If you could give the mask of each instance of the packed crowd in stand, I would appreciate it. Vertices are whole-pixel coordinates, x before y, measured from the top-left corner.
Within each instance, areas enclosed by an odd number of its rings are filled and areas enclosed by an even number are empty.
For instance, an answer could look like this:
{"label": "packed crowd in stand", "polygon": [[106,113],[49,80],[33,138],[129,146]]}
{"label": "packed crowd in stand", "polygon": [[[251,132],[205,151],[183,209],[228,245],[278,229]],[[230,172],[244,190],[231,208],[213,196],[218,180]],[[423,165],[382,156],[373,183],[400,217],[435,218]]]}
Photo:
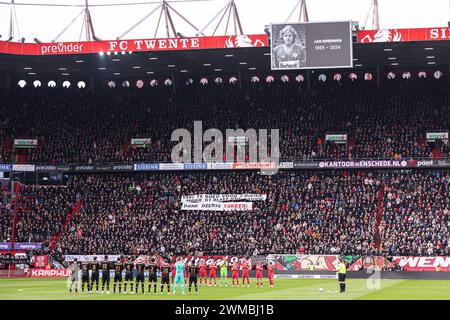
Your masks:
{"label": "packed crowd in stand", "polygon": [[[203,130],[210,128],[226,129],[233,128],[280,129],[280,157],[291,160],[318,159],[380,158],[397,159],[408,157],[449,157],[450,151],[449,146],[442,143],[425,143],[425,131],[449,128],[449,107],[446,82],[434,79],[388,80],[377,87],[376,82],[314,83],[310,89],[303,83],[260,83],[248,85],[241,90],[238,85],[179,85],[174,92],[171,87],[161,87],[141,89],[132,88],[98,89],[93,93],[86,90],[72,89],[17,89],[2,97],[0,111],[7,116],[0,125],[2,132],[2,146],[0,158],[3,162],[21,160],[33,163],[106,162],[171,161],[171,151],[177,142],[171,142],[171,133],[178,128],[185,128],[193,132],[194,120],[203,120]],[[12,148],[13,138],[38,138],[40,147],[26,151]],[[348,144],[335,144],[324,141],[325,132],[344,132],[349,134]],[[142,148],[133,147],[130,142],[132,138],[151,138],[151,144]]]}
{"label": "packed crowd in stand", "polygon": [[450,207],[450,174],[436,170],[427,174],[420,171],[394,174],[390,174],[386,180],[383,210],[383,219],[380,225],[380,231],[382,236],[385,255],[404,255],[441,256],[448,255],[448,246],[450,227],[449,211]]}
{"label": "packed crowd in stand", "polygon": [[[70,174],[66,185],[25,185],[22,191],[21,206],[17,213],[16,242],[55,242],[58,254],[133,254],[155,252],[166,254],[223,254],[250,255],[279,253],[375,255],[448,255],[450,195],[450,177],[445,170],[388,171],[366,170],[355,171],[338,170],[337,171],[281,171],[275,176],[264,176],[255,171],[247,172],[137,173]],[[203,129],[251,128],[280,129],[280,155],[285,160],[382,158],[387,159],[450,157],[450,147],[441,141],[426,143],[426,130],[447,130],[450,126],[450,109],[447,82],[432,79],[382,81],[380,88],[375,82],[314,83],[309,90],[305,83],[260,83],[243,86],[223,85],[163,87],[140,89],[132,88],[100,89],[93,92],[85,90],[14,90],[1,96],[0,111],[7,116],[0,121],[0,164],[19,161],[32,163],[115,162],[119,163],[171,161],[170,154],[175,144],[169,135],[177,128],[185,128],[193,133],[194,120],[203,120]],[[266,201],[256,201],[254,210],[245,212],[181,211],[182,195],[203,194],[267,194]],[[10,241],[12,232],[12,215],[11,200],[4,191],[0,211],[0,241]],[[13,138],[38,138],[39,146],[33,149],[13,149]],[[334,144],[323,141],[326,132],[348,132],[348,144]],[[130,145],[131,138],[151,138],[151,143],[140,149]],[[76,203],[83,205],[79,212],[72,211]],[[378,198],[380,190],[384,194],[381,203]]]}
{"label": "packed crowd in stand", "polygon": [[[27,194],[35,194],[36,199],[30,202],[32,215],[20,215],[17,233],[18,241],[43,241],[57,235],[74,201],[83,201],[83,207],[79,213],[72,216],[56,246],[58,253],[98,254],[113,253],[134,254],[154,252],[169,254],[225,254],[248,255],[278,253],[382,255],[403,255],[446,254],[450,227],[448,217],[450,197],[450,178],[444,171],[432,172],[385,173],[364,171],[282,171],[274,176],[262,176],[258,172],[230,173],[217,172],[205,173],[128,174],[72,175],[67,186],[27,186]],[[235,194],[254,193],[267,195],[266,201],[256,201],[254,210],[245,212],[181,211],[181,195],[202,194]],[[380,187],[384,188],[383,217],[378,231],[376,226],[378,195]],[[377,230],[381,238],[380,249],[376,245]]]}

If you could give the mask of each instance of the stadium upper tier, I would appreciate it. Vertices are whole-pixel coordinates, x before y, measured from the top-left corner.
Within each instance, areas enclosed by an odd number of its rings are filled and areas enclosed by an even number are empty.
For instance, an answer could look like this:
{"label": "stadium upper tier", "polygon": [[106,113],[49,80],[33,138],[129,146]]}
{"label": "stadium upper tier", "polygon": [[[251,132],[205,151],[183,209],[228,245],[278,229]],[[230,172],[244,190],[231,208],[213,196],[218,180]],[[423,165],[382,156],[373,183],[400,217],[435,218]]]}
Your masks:
{"label": "stadium upper tier", "polygon": [[[203,121],[203,129],[216,128],[225,133],[225,129],[279,129],[281,158],[285,160],[329,159],[362,159],[445,158],[450,156],[449,145],[441,142],[427,142],[426,131],[448,130],[450,122],[449,90],[447,81],[430,78],[415,78],[410,80],[398,79],[382,82],[379,87],[375,81],[318,82],[307,88],[306,84],[296,82],[250,83],[241,88],[237,85],[224,84],[203,86],[197,83],[178,87],[160,86],[145,90],[129,88],[105,88],[92,91],[75,89],[29,88],[18,88],[1,92],[0,111],[2,115],[0,142],[0,163],[32,163],[119,162],[123,163],[142,162],[171,162],[171,150],[178,142],[171,142],[171,133],[178,128],[186,128],[193,134],[194,121]],[[325,141],[326,132],[348,133],[348,143],[338,144]],[[18,138],[38,139],[38,147],[29,149],[14,148],[14,140]],[[151,143],[144,148],[133,147],[130,140],[134,138],[151,138]]]}

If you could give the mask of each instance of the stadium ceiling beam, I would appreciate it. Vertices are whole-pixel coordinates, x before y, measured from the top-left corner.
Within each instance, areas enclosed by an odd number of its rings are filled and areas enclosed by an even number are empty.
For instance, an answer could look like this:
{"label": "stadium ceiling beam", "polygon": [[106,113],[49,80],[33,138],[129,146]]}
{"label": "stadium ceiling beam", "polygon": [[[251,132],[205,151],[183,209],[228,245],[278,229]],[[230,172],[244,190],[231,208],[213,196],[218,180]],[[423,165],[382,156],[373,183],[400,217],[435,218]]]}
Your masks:
{"label": "stadium ceiling beam", "polygon": [[378,0],[372,0],[371,4],[368,11],[363,27],[363,29],[366,29],[367,24],[371,11],[372,13],[372,30],[376,30],[380,29],[379,18],[378,4]]}
{"label": "stadium ceiling beam", "polygon": [[222,15],[212,34],[214,36],[222,21],[228,12],[227,23],[226,21],[225,31],[224,35],[227,35],[230,18],[233,15],[234,32],[237,36],[239,28],[239,35],[244,34],[241,22],[239,16],[235,0],[231,0],[220,10],[215,15],[200,31],[197,35],[197,37],[200,33],[203,34],[204,30],[207,28],[222,14]]}
{"label": "stadium ceiling beam", "polygon": [[[198,28],[185,17],[176,10],[165,0],[163,0],[160,4],[141,19],[131,27],[119,36],[118,35],[117,40],[122,38],[137,27],[156,12],[160,9],[160,12],[155,32],[154,38],[156,38],[161,22],[162,15],[164,14],[166,33],[167,38],[174,37],[178,37],[182,36],[176,29],[173,21],[171,12],[179,17],[187,23],[200,34],[205,35]],[[170,35],[172,31],[172,36]]]}
{"label": "stadium ceiling beam", "polygon": [[9,39],[6,41],[13,41],[15,34],[14,24],[16,28],[19,37],[20,39],[20,33],[17,16],[15,8],[15,4],[14,1],[16,0],[11,0],[10,7],[10,16],[9,35]]}
{"label": "stadium ceiling beam", "polygon": [[298,7],[299,9],[300,7],[298,23],[299,22],[309,22],[309,19],[307,9],[306,0],[299,0],[292,10],[285,22],[287,24]]}
{"label": "stadium ceiling beam", "polygon": [[86,34],[86,41],[88,41],[97,40],[95,41],[101,40],[95,35],[94,26],[93,28],[92,18],[89,9],[89,5],[88,0],[85,0],[85,4],[83,8],[77,16],[52,40],[52,42],[56,42],[62,34],[64,34],[70,26],[72,26],[79,17],[83,14],[84,14],[82,26],[79,39],[81,42],[81,35],[85,29]]}

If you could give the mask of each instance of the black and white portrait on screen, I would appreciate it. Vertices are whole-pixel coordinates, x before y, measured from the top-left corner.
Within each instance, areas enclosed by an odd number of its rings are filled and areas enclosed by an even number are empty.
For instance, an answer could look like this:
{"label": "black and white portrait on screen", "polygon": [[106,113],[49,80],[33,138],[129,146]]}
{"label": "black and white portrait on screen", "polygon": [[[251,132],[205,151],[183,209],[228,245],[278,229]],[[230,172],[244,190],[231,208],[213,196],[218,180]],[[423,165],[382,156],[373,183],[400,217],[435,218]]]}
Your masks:
{"label": "black and white portrait on screen", "polygon": [[305,36],[305,30],[304,25],[294,24],[278,24],[276,25],[272,25],[271,36],[272,39],[271,44],[271,63],[272,69],[298,69],[305,65],[306,61],[306,52],[305,45],[306,41]]}

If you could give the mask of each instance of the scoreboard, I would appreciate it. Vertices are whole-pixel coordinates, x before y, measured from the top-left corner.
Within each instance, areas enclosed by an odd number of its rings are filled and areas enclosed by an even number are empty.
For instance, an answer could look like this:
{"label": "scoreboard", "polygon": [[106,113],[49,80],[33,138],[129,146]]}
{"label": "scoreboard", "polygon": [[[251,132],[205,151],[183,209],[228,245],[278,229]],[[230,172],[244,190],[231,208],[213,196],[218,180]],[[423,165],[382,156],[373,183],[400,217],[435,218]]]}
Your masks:
{"label": "scoreboard", "polygon": [[335,22],[320,22],[298,23],[270,24],[271,46],[271,69],[276,70],[309,69],[332,68],[353,68],[353,60],[352,25],[351,21],[339,21]]}

